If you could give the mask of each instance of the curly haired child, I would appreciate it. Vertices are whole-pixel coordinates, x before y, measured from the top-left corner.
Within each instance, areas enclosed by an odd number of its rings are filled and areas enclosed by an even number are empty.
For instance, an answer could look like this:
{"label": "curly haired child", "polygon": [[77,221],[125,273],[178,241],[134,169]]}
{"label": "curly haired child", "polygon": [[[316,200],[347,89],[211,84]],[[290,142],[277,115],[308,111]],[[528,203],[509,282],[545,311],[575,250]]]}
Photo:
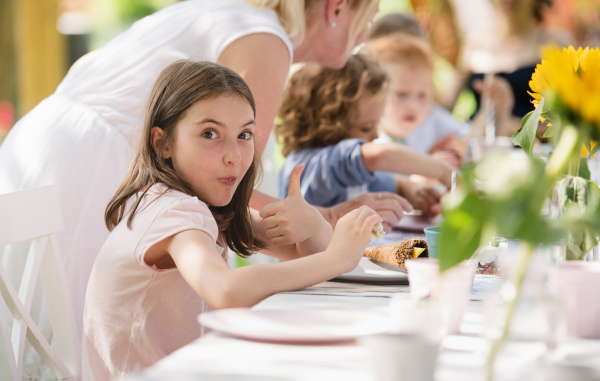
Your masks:
{"label": "curly haired child", "polygon": [[288,187],[287,177],[298,163],[305,165],[301,190],[306,200],[313,205],[331,206],[367,192],[395,192],[406,198],[414,207],[422,210],[430,216],[440,213],[440,193],[435,186],[425,186],[397,177],[392,174],[418,174],[436,179],[446,186],[450,187],[451,167],[397,143],[376,144],[372,142],[378,137],[378,124],[386,103],[388,80],[386,73],[374,62],[360,53],[351,57],[343,68],[338,70],[324,68],[309,63],[294,73],[287,86],[278,112],[279,118],[275,131],[282,144],[283,153],[286,158],[280,174],[280,195],[285,195]]}

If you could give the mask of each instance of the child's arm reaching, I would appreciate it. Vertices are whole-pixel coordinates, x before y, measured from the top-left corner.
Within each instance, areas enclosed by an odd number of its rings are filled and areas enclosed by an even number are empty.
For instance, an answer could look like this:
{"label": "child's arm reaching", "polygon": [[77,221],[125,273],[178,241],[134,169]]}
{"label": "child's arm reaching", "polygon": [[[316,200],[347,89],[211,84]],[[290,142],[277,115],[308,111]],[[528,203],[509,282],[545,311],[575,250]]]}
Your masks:
{"label": "child's arm reaching", "polygon": [[383,171],[401,174],[416,174],[437,179],[450,190],[452,169],[446,164],[411,149],[403,145],[396,143],[377,143],[367,142],[362,145],[361,149],[363,161],[366,168],[370,171]]}
{"label": "child's arm reaching", "polygon": [[234,269],[230,269],[220,256],[214,241],[207,233],[197,230],[188,230],[174,235],[159,243],[157,250],[163,250],[171,256],[184,279],[212,309],[239,307],[250,307],[276,292],[298,290],[333,278],[356,267],[370,239],[372,229],[382,220],[371,208],[364,206],[349,213],[339,220],[330,243],[324,251],[291,261],[262,265],[255,265]]}
{"label": "child's arm reaching", "polygon": [[457,138],[454,134],[451,134],[437,141],[430,150],[429,154],[436,159],[447,163],[452,167],[459,168],[467,149],[467,144],[466,140]]}

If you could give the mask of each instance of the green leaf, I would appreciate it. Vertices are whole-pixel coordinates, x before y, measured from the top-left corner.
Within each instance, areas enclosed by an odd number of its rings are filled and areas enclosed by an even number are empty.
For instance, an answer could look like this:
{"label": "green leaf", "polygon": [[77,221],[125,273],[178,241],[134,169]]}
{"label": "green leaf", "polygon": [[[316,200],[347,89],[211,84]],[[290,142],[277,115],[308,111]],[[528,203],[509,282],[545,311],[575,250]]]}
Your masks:
{"label": "green leaf", "polygon": [[587,161],[584,157],[580,161],[578,176],[587,180],[590,180],[591,174],[588,166]]}
{"label": "green leaf", "polygon": [[554,124],[547,129],[543,135],[544,138],[550,138],[556,136],[557,127]]}
{"label": "green leaf", "polygon": [[478,197],[473,193],[469,193],[457,206],[444,212],[444,221],[442,225],[442,231],[440,239],[440,251],[439,255],[440,271],[443,272],[462,262],[463,260],[471,258],[483,240],[491,237],[483,237],[484,222],[488,213],[488,201]]}
{"label": "green leaf", "polygon": [[533,157],[533,148],[535,140],[538,125],[538,121],[543,109],[544,102],[544,98],[542,98],[539,103],[535,110],[531,113],[526,115],[523,119],[522,123],[523,127],[513,135],[511,139],[514,144],[522,147],[529,157]]}
{"label": "green leaf", "polygon": [[598,244],[597,236],[600,232],[600,188],[594,183],[580,177],[568,177],[558,182],[557,187],[560,204],[563,206],[561,214],[562,223],[567,228],[567,235],[565,239],[566,258],[570,260],[582,260],[586,253]]}
{"label": "green leaf", "polygon": [[520,124],[522,128],[523,127],[524,127],[527,122],[531,116],[534,111],[535,110],[532,110],[523,117]]}

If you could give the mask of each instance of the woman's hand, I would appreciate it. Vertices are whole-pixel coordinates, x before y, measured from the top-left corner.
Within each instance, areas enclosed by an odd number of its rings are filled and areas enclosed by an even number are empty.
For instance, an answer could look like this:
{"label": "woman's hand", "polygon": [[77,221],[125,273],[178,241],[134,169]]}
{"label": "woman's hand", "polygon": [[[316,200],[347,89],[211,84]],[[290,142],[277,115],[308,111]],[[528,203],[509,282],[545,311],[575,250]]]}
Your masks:
{"label": "woman's hand", "polygon": [[306,202],[303,197],[300,187],[300,179],[304,166],[298,164],[291,173],[287,197],[283,200],[277,201],[266,205],[260,210],[261,224],[265,231],[273,246],[280,246],[302,242],[317,237],[328,232],[330,237],[331,228],[317,209]]}
{"label": "woman's hand", "polygon": [[329,208],[321,208],[321,212],[329,223],[335,228],[337,222],[341,217],[354,210],[362,206],[367,206],[372,209],[381,216],[384,230],[389,233],[393,226],[397,225],[404,215],[404,212],[411,212],[413,208],[409,201],[395,193],[385,192],[375,192],[364,194],[351,200],[335,205]]}
{"label": "woman's hand", "polygon": [[327,250],[331,255],[336,256],[336,263],[343,263],[342,268],[344,272],[350,271],[357,266],[371,237],[371,232],[375,226],[383,221],[380,215],[370,208],[366,206],[362,206],[353,210],[339,219],[337,223],[330,243]]}

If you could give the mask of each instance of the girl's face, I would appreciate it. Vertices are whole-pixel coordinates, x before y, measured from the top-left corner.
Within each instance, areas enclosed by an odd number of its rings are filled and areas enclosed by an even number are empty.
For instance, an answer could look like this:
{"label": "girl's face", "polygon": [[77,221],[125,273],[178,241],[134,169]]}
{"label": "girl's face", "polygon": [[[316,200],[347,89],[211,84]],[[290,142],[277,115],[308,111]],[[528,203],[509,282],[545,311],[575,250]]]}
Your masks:
{"label": "girl's face", "polygon": [[358,138],[366,140],[368,143],[378,138],[378,127],[379,121],[383,114],[386,103],[385,91],[383,94],[367,95],[361,98],[357,104],[356,111],[354,115],[354,122],[350,128],[349,135],[350,138]]}
{"label": "girl's face", "polygon": [[174,142],[163,154],[171,158],[176,173],[191,186],[199,199],[212,206],[224,206],[230,202],[237,188],[252,162],[254,153],[254,144],[253,137],[255,126],[253,111],[247,100],[238,95],[224,95],[211,99],[198,101],[189,108],[176,126]]}
{"label": "girl's face", "polygon": [[385,132],[394,137],[404,137],[408,135],[424,122],[429,114],[431,105],[433,101],[433,93],[432,72],[429,68],[403,64],[390,66],[388,69],[391,79],[391,84],[384,115],[386,121],[383,125]]}

